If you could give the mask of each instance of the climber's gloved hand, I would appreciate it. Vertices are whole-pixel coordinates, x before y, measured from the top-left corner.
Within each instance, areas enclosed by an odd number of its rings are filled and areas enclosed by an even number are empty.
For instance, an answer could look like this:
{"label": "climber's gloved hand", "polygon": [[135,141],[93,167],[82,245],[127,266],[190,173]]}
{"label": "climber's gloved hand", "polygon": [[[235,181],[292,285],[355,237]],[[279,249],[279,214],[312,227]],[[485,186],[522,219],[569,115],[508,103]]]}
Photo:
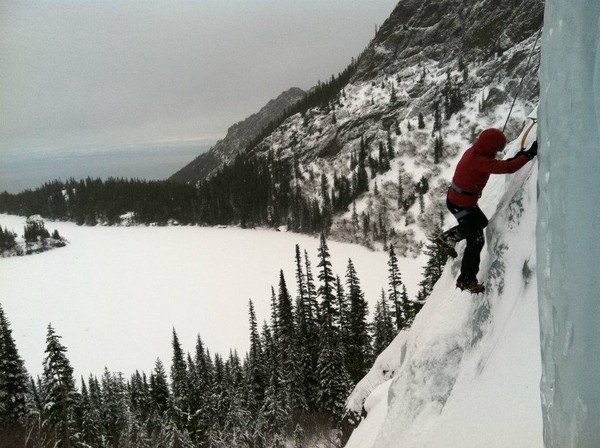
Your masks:
{"label": "climber's gloved hand", "polygon": [[528,150],[522,152],[530,160],[532,160],[536,155],[537,157],[537,151],[538,145],[537,141],[538,140],[534,141]]}

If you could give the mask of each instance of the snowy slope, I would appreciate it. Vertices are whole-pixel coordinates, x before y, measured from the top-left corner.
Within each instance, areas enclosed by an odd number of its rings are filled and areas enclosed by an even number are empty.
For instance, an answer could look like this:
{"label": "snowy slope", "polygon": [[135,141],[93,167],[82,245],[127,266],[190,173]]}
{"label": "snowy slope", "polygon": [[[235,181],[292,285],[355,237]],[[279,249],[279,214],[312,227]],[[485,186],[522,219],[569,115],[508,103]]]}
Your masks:
{"label": "snowy slope", "polygon": [[[363,405],[368,417],[354,431],[347,448],[420,447],[442,448],[461,447],[513,447],[533,448],[542,446],[542,420],[539,390],[541,370],[537,300],[535,226],[537,165],[535,161],[513,175],[492,176],[480,204],[490,221],[486,234],[479,277],[485,281],[487,290],[483,295],[473,296],[455,289],[454,283],[459,271],[459,261],[450,261],[426,304],[409,331],[400,333],[388,349],[381,354],[370,372],[358,385],[348,402],[349,409],[359,414]],[[519,139],[510,145],[509,154],[517,149]],[[461,256],[464,242],[457,247]]]}

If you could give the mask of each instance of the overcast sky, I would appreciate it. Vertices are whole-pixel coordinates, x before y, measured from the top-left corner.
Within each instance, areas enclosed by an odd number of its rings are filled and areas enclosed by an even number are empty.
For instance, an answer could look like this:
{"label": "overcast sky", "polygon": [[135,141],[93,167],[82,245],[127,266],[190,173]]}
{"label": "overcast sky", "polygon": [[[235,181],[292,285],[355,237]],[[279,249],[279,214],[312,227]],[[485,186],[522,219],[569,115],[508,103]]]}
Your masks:
{"label": "overcast sky", "polygon": [[229,126],[253,113],[284,90],[293,86],[306,89],[342,70],[366,45],[379,25],[389,16],[398,0],[306,0],[88,1],[84,0],[44,2],[3,0],[0,4],[0,149],[4,154],[77,149],[161,141],[222,138]]}

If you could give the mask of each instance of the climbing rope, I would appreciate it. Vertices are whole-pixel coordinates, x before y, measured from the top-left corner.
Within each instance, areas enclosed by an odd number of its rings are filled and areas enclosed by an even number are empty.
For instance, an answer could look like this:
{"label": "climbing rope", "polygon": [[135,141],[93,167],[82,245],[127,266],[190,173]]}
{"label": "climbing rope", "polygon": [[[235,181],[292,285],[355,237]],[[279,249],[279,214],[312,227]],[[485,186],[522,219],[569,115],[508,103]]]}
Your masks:
{"label": "climbing rope", "polygon": [[525,69],[513,101],[507,117],[504,125],[502,131],[504,132],[508,123],[510,117],[514,106],[517,99],[520,93],[523,83],[525,77],[528,71],[529,65],[531,60],[538,40],[541,34],[543,28],[540,28],[535,40],[528,59]]}

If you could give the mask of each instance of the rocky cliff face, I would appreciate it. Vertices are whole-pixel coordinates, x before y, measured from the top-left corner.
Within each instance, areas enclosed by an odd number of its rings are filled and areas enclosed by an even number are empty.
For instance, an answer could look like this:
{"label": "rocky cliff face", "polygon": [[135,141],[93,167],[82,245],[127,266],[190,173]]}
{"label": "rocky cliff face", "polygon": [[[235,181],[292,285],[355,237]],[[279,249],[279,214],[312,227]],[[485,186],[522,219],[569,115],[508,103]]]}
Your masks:
{"label": "rocky cliff face", "polygon": [[[519,134],[538,98],[539,43],[529,68],[526,64],[543,19],[543,0],[402,0],[352,67],[352,75],[336,95],[289,116],[259,143],[251,147],[246,156],[294,160],[293,189],[318,203],[331,238],[383,249],[393,243],[399,254],[418,257],[428,237],[446,224],[445,195],[457,158],[467,149],[482,130],[488,127],[502,128],[522,77],[523,86],[505,131],[510,140]],[[228,158],[217,148],[207,155],[205,165],[222,163]],[[237,134],[234,126],[230,131],[232,136]]]}
{"label": "rocky cliff face", "polygon": [[171,176],[170,180],[182,182],[197,182],[209,177],[213,171],[232,160],[271,122],[283,114],[285,110],[291,107],[305,96],[305,92],[298,88],[291,88],[270,101],[258,112],[231,126],[228,130],[225,138],[217,142],[208,152],[201,155],[195,159],[189,164]]}

